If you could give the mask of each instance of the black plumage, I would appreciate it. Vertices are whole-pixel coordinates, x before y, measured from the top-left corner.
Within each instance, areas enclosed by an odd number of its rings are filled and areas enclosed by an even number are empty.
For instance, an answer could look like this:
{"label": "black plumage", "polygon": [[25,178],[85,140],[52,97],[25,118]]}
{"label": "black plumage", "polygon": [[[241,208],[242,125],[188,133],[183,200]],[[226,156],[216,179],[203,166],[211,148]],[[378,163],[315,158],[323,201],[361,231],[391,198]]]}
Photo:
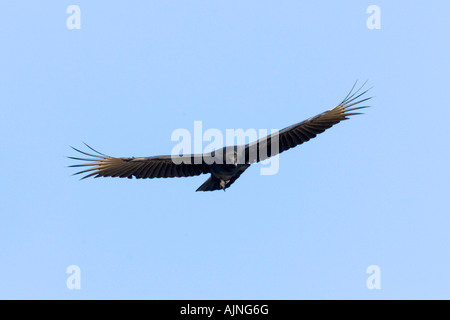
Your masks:
{"label": "black plumage", "polygon": [[334,108],[308,119],[288,127],[278,132],[246,145],[222,148],[209,154],[185,155],[174,161],[172,156],[162,156],[135,158],[123,158],[111,157],[100,153],[87,145],[85,145],[95,153],[89,153],[73,148],[74,150],[91,158],[68,157],[77,160],[85,161],[87,163],[72,165],[71,167],[87,168],[75,174],[87,173],[82,179],[89,177],[111,177],[130,178],[134,177],[139,179],[150,178],[188,177],[211,173],[210,177],[197,191],[225,190],[252,164],[264,160],[310,140],[334,125],[346,119],[350,116],[360,114],[354,111],[368,107],[359,105],[372,97],[362,98],[368,90],[361,92],[364,85],[353,93],[356,82],[349,94]]}

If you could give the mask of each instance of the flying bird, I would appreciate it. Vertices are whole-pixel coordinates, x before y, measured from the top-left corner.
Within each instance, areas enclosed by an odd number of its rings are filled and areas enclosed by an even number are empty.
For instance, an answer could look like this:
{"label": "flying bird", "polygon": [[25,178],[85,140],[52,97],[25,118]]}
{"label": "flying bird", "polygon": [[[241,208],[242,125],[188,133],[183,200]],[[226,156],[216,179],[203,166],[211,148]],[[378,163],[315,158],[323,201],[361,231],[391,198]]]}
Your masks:
{"label": "flying bird", "polygon": [[94,153],[88,153],[72,147],[76,151],[91,158],[68,157],[71,159],[83,161],[86,163],[73,165],[69,167],[80,167],[85,169],[74,174],[86,174],[82,179],[90,177],[111,177],[130,178],[134,177],[138,179],[151,178],[189,177],[204,174],[210,174],[209,178],[195,191],[205,191],[224,190],[231,186],[251,164],[262,161],[308,141],[343,120],[347,120],[349,116],[360,114],[356,110],[368,107],[359,105],[373,97],[362,98],[370,89],[362,91],[364,84],[354,92],[356,82],[349,93],[336,107],[251,143],[245,145],[226,147],[219,149],[207,154],[191,154],[174,157],[169,155],[148,157],[113,157],[105,155],[86,145]]}

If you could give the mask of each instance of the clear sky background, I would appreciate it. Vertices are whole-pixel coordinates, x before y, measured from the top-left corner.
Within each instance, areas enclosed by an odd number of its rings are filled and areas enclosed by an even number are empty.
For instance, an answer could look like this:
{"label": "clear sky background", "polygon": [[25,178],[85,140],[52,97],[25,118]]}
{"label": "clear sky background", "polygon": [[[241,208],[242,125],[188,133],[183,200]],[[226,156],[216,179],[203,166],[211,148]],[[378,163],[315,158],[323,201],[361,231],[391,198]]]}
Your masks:
{"label": "clear sky background", "polygon": [[[450,298],[450,249],[449,98],[450,48],[449,1],[317,1],[212,1],[3,1],[0,5],[0,163],[3,168],[0,189],[0,298],[125,299],[338,299]],[[142,180],[110,178],[79,180],[67,156],[77,156],[70,146],[84,149],[83,141],[112,156],[147,156],[169,154],[176,143],[170,139],[175,128],[193,129],[194,120],[203,120],[203,128],[280,129],[334,107],[347,93],[356,80],[369,81],[372,108],[366,109],[365,114],[339,124],[309,142],[280,155],[280,170],[275,176],[260,176],[259,165],[251,166],[227,192],[194,192],[208,177]],[[74,3],[81,8],[81,30],[68,30],[66,8]],[[371,30],[366,27],[367,7],[374,4],[381,8],[381,30]],[[77,264],[81,270],[81,290],[68,290],[66,267]],[[366,285],[369,265],[379,265],[381,272],[381,290],[369,290]]]}

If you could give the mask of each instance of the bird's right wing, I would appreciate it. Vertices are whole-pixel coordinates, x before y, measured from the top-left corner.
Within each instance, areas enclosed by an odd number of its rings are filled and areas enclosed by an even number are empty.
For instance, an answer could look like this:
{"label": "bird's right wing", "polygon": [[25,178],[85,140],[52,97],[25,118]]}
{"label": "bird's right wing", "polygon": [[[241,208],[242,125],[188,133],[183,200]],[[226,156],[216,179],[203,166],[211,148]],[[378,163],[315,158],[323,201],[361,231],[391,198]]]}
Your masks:
{"label": "bird's right wing", "polygon": [[205,163],[202,155],[187,155],[177,159],[176,163],[173,161],[171,156],[163,156],[136,158],[122,158],[112,157],[102,154],[88,146],[95,154],[89,153],[73,148],[73,149],[91,158],[68,157],[72,159],[86,162],[82,164],[71,165],[71,167],[87,168],[74,174],[87,174],[81,179],[84,179],[92,176],[96,177],[111,177],[130,178],[134,177],[139,179],[148,178],[190,177],[210,172],[209,166]]}

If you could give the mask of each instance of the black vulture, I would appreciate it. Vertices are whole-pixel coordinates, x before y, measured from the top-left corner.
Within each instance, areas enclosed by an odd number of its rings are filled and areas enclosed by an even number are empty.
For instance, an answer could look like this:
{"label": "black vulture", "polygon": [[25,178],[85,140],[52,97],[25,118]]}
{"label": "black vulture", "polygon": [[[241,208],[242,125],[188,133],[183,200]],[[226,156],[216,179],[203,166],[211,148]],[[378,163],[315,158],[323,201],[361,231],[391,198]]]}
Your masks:
{"label": "black vulture", "polygon": [[93,158],[68,157],[77,160],[85,161],[86,163],[73,165],[70,167],[87,167],[87,169],[74,174],[88,173],[81,179],[93,176],[95,177],[146,178],[188,177],[211,173],[209,179],[196,190],[205,191],[224,190],[232,185],[251,164],[262,161],[308,141],[329,128],[350,116],[360,114],[353,111],[368,107],[359,105],[372,97],[361,98],[369,89],[361,92],[364,85],[354,92],[356,82],[351,91],[336,107],[303,121],[290,126],[280,131],[269,135],[249,144],[222,148],[207,154],[191,154],[174,157],[169,155],[165,156],[120,158],[107,156],[85,145],[95,153],[89,153],[73,148],[78,152]]}

